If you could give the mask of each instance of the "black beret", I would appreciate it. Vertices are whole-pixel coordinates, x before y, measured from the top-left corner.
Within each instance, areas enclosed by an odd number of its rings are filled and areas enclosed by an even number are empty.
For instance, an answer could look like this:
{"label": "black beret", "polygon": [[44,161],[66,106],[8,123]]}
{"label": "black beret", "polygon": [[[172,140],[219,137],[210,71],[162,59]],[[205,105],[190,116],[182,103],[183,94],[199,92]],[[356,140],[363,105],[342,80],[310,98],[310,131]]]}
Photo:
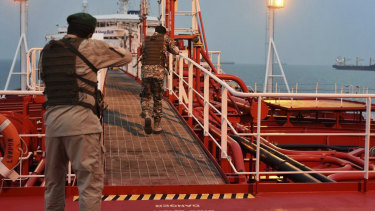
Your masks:
{"label": "black beret", "polygon": [[167,32],[165,27],[161,25],[159,25],[155,27],[155,32],[161,33],[162,34],[166,34],[166,32]]}
{"label": "black beret", "polygon": [[95,29],[97,21],[96,18],[87,13],[76,13],[67,17],[67,21],[69,25],[74,24],[74,25],[78,24],[79,25],[83,25],[87,27],[92,30],[92,33]]}

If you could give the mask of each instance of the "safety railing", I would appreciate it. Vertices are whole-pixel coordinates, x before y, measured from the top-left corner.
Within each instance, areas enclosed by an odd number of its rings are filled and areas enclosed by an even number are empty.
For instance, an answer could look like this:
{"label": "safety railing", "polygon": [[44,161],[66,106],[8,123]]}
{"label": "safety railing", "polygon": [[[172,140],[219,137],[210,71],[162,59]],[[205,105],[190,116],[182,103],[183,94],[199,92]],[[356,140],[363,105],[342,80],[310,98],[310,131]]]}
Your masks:
{"label": "safety railing", "polygon": [[27,80],[26,78],[27,88],[30,90],[39,91],[43,91],[44,87],[41,78],[39,68],[39,62],[40,54],[42,50],[42,48],[33,48],[28,51],[27,56],[27,72],[26,70]]}
{"label": "safety railing", "polygon": [[[335,98],[340,99],[345,98],[366,99],[366,114],[371,114],[371,101],[375,94],[328,94],[306,93],[246,93],[237,91],[224,81],[220,79],[213,73],[207,70],[183,54],[175,56],[169,55],[169,72],[167,84],[167,88],[170,95],[174,95],[178,100],[178,104],[186,109],[189,117],[193,118],[200,126],[203,130],[204,136],[210,137],[221,151],[221,158],[227,159],[234,172],[239,175],[254,175],[257,182],[260,174],[304,174],[307,172],[301,171],[295,171],[291,172],[279,171],[268,172],[260,171],[260,144],[264,136],[331,136],[361,136],[365,137],[365,141],[364,146],[365,150],[364,163],[364,171],[309,171],[309,173],[363,173],[365,179],[369,179],[369,158],[370,136],[375,136],[375,134],[371,134],[371,115],[366,115],[366,123],[365,132],[355,133],[261,133],[261,101],[265,98],[286,98],[290,99],[305,98],[319,99],[322,98]],[[245,98],[253,98],[258,100],[256,131],[255,133],[238,133],[228,119],[228,92],[235,96]],[[228,126],[234,135],[243,136],[249,136],[256,137],[257,141],[256,156],[256,163],[255,172],[241,172],[237,170],[231,159],[228,155]],[[220,142],[213,137],[215,136],[209,132],[209,109],[212,109],[221,116],[221,133]],[[221,110],[217,109],[209,100],[209,89],[211,78],[216,83],[221,85]],[[199,69],[204,76],[203,94],[193,88],[193,72],[194,68]],[[203,114],[203,121],[200,121],[193,111],[193,97],[200,97],[204,103]],[[184,65],[188,66],[188,77],[184,77]],[[178,88],[173,86],[173,80],[178,78]],[[186,93],[185,86],[188,89]]]}
{"label": "safety railing", "polygon": [[[223,70],[221,68],[221,51],[208,51],[209,57],[211,61],[215,61],[217,62],[213,62],[216,68],[219,73],[223,73]],[[215,60],[213,59],[216,58]]]}
{"label": "safety railing", "polygon": [[[0,90],[0,96],[13,95],[30,96],[30,95],[34,96],[43,95],[43,91],[28,91],[12,90],[6,91],[8,90]],[[45,175],[39,174],[41,175],[22,175],[22,171],[20,169],[19,173],[20,172],[19,176],[17,180],[19,181],[19,185],[21,188],[23,180],[33,178],[44,178]],[[72,179],[76,175],[72,173],[71,164],[69,161],[67,176],[68,182],[68,184],[71,184],[72,180]],[[45,137],[45,134],[19,134],[20,137],[36,137],[38,138]],[[24,160],[28,159],[30,156],[29,154],[28,157],[21,157],[20,160]],[[22,162],[20,162],[20,164],[19,168],[22,169]],[[3,178],[3,180],[11,180],[9,179]],[[0,138],[4,136],[0,135]]]}

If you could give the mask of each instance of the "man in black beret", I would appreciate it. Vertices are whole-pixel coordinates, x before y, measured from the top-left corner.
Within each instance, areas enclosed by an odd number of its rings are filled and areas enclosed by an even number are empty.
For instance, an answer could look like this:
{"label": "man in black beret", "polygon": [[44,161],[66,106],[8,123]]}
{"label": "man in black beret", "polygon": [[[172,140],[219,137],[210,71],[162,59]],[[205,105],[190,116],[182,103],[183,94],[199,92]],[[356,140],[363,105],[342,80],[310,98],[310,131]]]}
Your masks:
{"label": "man in black beret", "polygon": [[103,68],[123,66],[132,60],[132,56],[129,51],[100,40],[91,39],[96,27],[96,18],[86,13],[71,14],[67,19],[68,25],[68,34],[62,39],[57,41],[51,40],[44,48],[41,54],[41,66],[42,78],[45,84],[46,110],[44,117],[46,130],[46,160],[45,179],[46,183],[45,194],[45,210],[65,210],[65,188],[67,165],[70,159],[74,171],[77,177],[77,183],[79,191],[79,202],[80,210],[100,210],[102,192],[104,180],[103,162],[104,158],[104,147],[102,141],[102,127],[100,122],[101,104],[98,97],[100,93],[97,87],[97,71]]}

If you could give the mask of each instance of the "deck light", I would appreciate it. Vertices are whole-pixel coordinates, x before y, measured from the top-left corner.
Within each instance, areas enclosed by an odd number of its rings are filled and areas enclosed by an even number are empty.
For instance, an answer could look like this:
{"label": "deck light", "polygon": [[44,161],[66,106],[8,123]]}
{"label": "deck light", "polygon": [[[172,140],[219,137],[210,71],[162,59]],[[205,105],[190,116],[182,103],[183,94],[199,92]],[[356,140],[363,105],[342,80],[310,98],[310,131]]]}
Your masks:
{"label": "deck light", "polygon": [[284,0],[266,0],[268,8],[276,8],[274,9],[283,8],[284,6]]}
{"label": "deck light", "polygon": [[[280,60],[277,53],[274,41],[274,14],[276,9],[279,9],[284,7],[284,0],[266,0],[266,2],[268,9],[268,14],[267,12],[268,19],[267,24],[268,22],[267,32],[268,50],[266,67],[266,71],[264,87],[264,92],[268,92],[272,93],[273,91],[273,82],[274,77],[282,77],[286,86],[288,93],[290,93],[289,87],[286,80],[282,65],[280,64]],[[276,57],[278,62],[281,75],[274,75],[274,70],[273,66],[274,64],[273,60],[276,55]]]}

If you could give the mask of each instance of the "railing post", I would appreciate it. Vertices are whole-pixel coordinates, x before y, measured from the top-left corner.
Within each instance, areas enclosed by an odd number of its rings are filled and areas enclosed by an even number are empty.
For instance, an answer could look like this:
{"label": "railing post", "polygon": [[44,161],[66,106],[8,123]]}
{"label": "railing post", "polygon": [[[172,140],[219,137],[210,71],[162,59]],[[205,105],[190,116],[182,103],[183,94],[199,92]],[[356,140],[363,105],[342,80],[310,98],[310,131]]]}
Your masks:
{"label": "railing post", "polygon": [[19,187],[22,187],[22,171],[23,167],[22,169],[23,159],[22,160],[23,156],[23,151],[21,151],[22,153],[21,152],[21,157],[18,159],[20,159],[20,163],[19,167],[20,171],[18,172],[20,172],[19,175]]}
{"label": "railing post", "polygon": [[222,86],[222,90],[221,111],[221,147],[222,149],[221,158],[228,158],[226,157],[227,153],[227,129],[228,125],[227,120],[227,103],[228,92],[227,88],[223,87]]}
{"label": "railing post", "polygon": [[71,162],[69,160],[68,167],[68,185],[71,186],[71,182],[72,170]]}
{"label": "railing post", "polygon": [[[340,101],[340,107],[343,107],[343,98],[341,96]],[[341,94],[343,94],[343,87],[341,90]]]}
{"label": "railing post", "polygon": [[221,52],[218,53],[217,64],[217,69],[220,74],[222,73],[221,68]]}
{"label": "railing post", "polygon": [[169,63],[168,67],[169,71],[168,78],[168,93],[170,97],[172,96],[173,82],[173,55],[171,54],[169,54]]}
{"label": "railing post", "polygon": [[296,83],[295,93],[298,93],[298,83]]}
{"label": "railing post", "polygon": [[178,93],[179,101],[179,112],[182,113],[183,107],[183,93],[184,89],[183,82],[183,57],[179,56],[178,59],[179,64],[178,62],[179,79],[179,95]]}
{"label": "railing post", "polygon": [[[316,86],[316,94],[318,94],[318,88],[319,86],[317,81]],[[315,99],[316,105],[317,108],[318,106],[318,98]]]}
{"label": "railing post", "polygon": [[209,130],[209,76],[206,72],[204,75],[204,136],[208,136]]}
{"label": "railing post", "polygon": [[368,97],[366,100],[366,127],[365,134],[366,132],[365,141],[365,151],[364,164],[364,168],[365,172],[364,175],[364,179],[367,180],[369,175],[369,152],[370,142],[371,124],[371,97]]}
{"label": "railing post", "polygon": [[189,63],[188,72],[188,102],[188,115],[189,119],[188,121],[191,126],[192,126],[193,106],[193,73],[193,65],[190,61]]}
{"label": "railing post", "polygon": [[261,117],[261,97],[258,97],[258,102],[257,119],[257,140],[256,157],[256,175],[255,179],[258,183],[259,179],[259,175],[260,157],[260,139]]}
{"label": "railing post", "polygon": [[[31,57],[31,79],[33,90],[36,90],[37,84],[36,80],[37,80],[36,74],[38,70],[38,65],[36,63],[37,50],[34,50],[32,53]],[[30,64],[28,61],[27,63],[27,73],[29,73],[28,68],[29,70]],[[27,84],[29,84],[30,78],[28,77],[26,78]],[[29,58],[27,58],[27,62],[28,60],[29,62]],[[30,87],[29,88],[30,90]]]}
{"label": "railing post", "polygon": [[[31,49],[27,52],[26,59],[26,75],[27,81],[26,79],[26,84],[29,89],[32,89],[32,87],[29,82],[30,74],[32,75],[32,70],[30,70],[30,53],[31,55],[31,64],[33,64],[33,59],[35,56],[33,49]],[[31,69],[33,69],[32,67],[31,65]],[[31,77],[32,79],[32,76]]]}

